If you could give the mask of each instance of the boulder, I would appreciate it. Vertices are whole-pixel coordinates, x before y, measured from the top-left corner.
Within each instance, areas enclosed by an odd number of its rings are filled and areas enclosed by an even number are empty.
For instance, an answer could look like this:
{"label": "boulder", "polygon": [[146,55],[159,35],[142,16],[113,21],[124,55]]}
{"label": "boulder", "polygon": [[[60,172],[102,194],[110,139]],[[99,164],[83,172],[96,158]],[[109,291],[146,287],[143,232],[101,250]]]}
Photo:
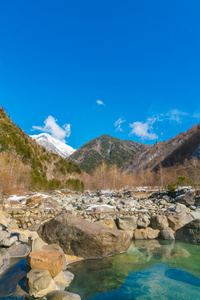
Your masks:
{"label": "boulder", "polygon": [[165,240],[175,240],[174,232],[173,232],[171,228],[167,228],[163,230],[162,229],[160,233],[162,238]]}
{"label": "boulder", "polygon": [[9,221],[5,216],[3,211],[0,211],[0,223],[5,226],[8,227],[9,225]]}
{"label": "boulder", "polygon": [[195,199],[192,193],[190,193],[185,195],[184,195],[180,197],[178,197],[178,202],[183,204],[187,206],[194,205],[195,201]]}
{"label": "boulder", "polygon": [[160,231],[161,230],[155,230],[149,227],[145,229],[136,229],[134,233],[134,238],[137,239],[154,239],[158,238]]}
{"label": "boulder", "polygon": [[31,296],[38,297],[42,297],[55,290],[56,288],[56,286],[48,270],[34,269],[32,269],[27,275],[27,288],[30,295]]}
{"label": "boulder", "polygon": [[184,215],[185,213],[189,213],[190,211],[189,207],[188,209],[184,204],[177,203],[176,205],[175,212],[181,215]]}
{"label": "boulder", "polygon": [[40,208],[45,209],[50,209],[59,211],[60,210],[60,206],[58,202],[54,199],[50,197],[48,198],[46,198],[42,200],[42,205],[41,203]]}
{"label": "boulder", "polygon": [[47,244],[43,246],[41,250],[42,251],[46,250],[50,250],[60,252],[63,256],[64,263],[63,264],[63,269],[61,270],[66,270],[67,266],[67,264],[66,260],[65,255],[62,249],[59,245],[55,244],[51,244],[49,245]]}
{"label": "boulder", "polygon": [[38,207],[42,204],[43,198],[43,196],[39,195],[37,196],[33,196],[27,199],[25,204],[27,204],[25,205],[31,208],[35,208]]}
{"label": "boulder", "polygon": [[135,217],[121,217],[123,218],[118,218],[116,221],[117,227],[122,230],[129,231],[134,231],[137,227],[137,218]]}
{"label": "boulder", "polygon": [[138,228],[147,228],[148,227],[150,223],[150,219],[145,215],[141,215],[140,217],[139,215],[137,222]]}
{"label": "boulder", "polygon": [[155,215],[157,216],[153,216],[151,219],[151,227],[154,229],[163,230],[169,227],[168,221],[166,217],[167,216],[161,215]]}
{"label": "boulder", "polygon": [[176,239],[181,241],[191,243],[195,243],[200,244],[200,220],[198,219],[196,220],[194,220],[187,224],[183,226],[183,227],[176,231],[175,236]]}
{"label": "boulder", "polygon": [[40,251],[44,250],[41,248],[46,245],[49,245],[43,241],[40,237],[38,237],[34,239],[32,243],[32,251]]}
{"label": "boulder", "polygon": [[54,291],[50,293],[46,296],[47,300],[81,300],[81,297],[79,295],[64,291]]}
{"label": "boulder", "polygon": [[108,227],[117,229],[117,228],[116,224],[114,220],[102,220],[98,221],[100,222],[108,226]]}
{"label": "boulder", "polygon": [[0,241],[0,246],[7,247],[9,247],[17,241],[18,241],[18,237],[14,235],[10,235],[10,232],[8,237],[6,237]]}
{"label": "boulder", "polygon": [[191,216],[192,215],[194,219],[200,219],[200,212],[198,212],[194,211],[196,212],[191,212]]}
{"label": "boulder", "polygon": [[57,289],[62,290],[63,290],[67,287],[68,287],[70,283],[71,283],[74,278],[74,276],[71,272],[67,271],[63,272],[62,270],[58,275],[54,277],[54,281],[56,285]]}
{"label": "boulder", "polygon": [[59,274],[63,267],[64,263],[64,261],[63,254],[59,252],[50,250],[46,250],[48,251],[39,251],[31,252],[27,260],[28,265],[33,269],[35,269],[48,270],[52,277],[54,277]]}
{"label": "boulder", "polygon": [[65,258],[67,265],[73,263],[84,259],[84,258],[76,256],[70,255],[65,254]]}
{"label": "boulder", "polygon": [[182,227],[186,224],[192,221],[193,219],[194,221],[194,217],[189,213],[187,213],[183,215],[172,215],[168,216],[169,227],[172,228],[173,231],[175,231]]}
{"label": "boulder", "polygon": [[55,243],[60,245],[66,254],[73,255],[85,258],[99,258],[117,254],[127,250],[130,244],[130,239],[125,232],[110,228],[98,222],[92,222],[86,221],[79,217],[76,217],[71,214],[67,212],[63,212],[51,220],[47,222],[42,226],[40,228],[38,232],[43,240],[50,244]]}
{"label": "boulder", "polygon": [[29,254],[31,250],[31,248],[29,244],[21,243],[20,244],[11,246],[8,251],[10,257],[13,258],[22,257],[20,258],[24,257],[27,257]]}

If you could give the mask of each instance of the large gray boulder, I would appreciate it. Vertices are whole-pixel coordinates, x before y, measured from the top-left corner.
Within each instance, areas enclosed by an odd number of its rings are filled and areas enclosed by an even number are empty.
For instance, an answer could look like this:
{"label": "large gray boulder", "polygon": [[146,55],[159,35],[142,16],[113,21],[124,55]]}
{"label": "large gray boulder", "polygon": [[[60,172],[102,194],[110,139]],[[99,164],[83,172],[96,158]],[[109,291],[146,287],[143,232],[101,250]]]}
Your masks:
{"label": "large gray boulder", "polygon": [[161,237],[165,240],[175,240],[174,233],[171,228],[166,228],[168,229],[161,230],[160,235],[161,233]]}
{"label": "large gray boulder", "polygon": [[151,227],[154,229],[163,230],[169,227],[169,224],[167,219],[166,216],[162,215],[155,215],[157,216],[153,216],[151,219]]}
{"label": "large gray boulder", "polygon": [[189,194],[186,194],[180,197],[178,197],[178,202],[183,204],[187,206],[194,205],[195,201],[195,199],[192,193],[187,193]]}
{"label": "large gray boulder", "polygon": [[176,239],[181,241],[191,243],[195,243],[200,244],[200,221],[198,218],[197,220],[193,220],[193,221],[183,226],[183,227],[176,231],[175,236]]}
{"label": "large gray boulder", "polygon": [[139,215],[137,222],[138,228],[147,228],[149,226],[150,222],[150,220],[147,215],[141,215],[140,217]]}
{"label": "large gray boulder", "polygon": [[175,231],[182,227],[186,224],[189,223],[194,220],[194,217],[189,213],[184,213],[186,214],[181,215],[183,214],[177,215],[179,214],[175,215],[172,215],[168,216],[169,227],[172,228],[173,231]]}
{"label": "large gray boulder", "polygon": [[27,275],[27,288],[30,295],[31,296],[38,297],[42,297],[51,292],[55,290],[56,288],[55,282],[53,280],[48,270],[34,269],[32,269]]}
{"label": "large gray boulder", "polygon": [[126,232],[111,228],[98,222],[97,223],[86,221],[79,217],[76,217],[67,212],[63,212],[57,216],[40,227],[38,233],[42,239],[46,242],[50,244],[59,244],[63,250],[66,254],[73,255],[85,258],[99,258],[117,254],[127,250],[130,244],[130,238]]}
{"label": "large gray boulder", "polygon": [[118,218],[116,221],[117,227],[122,230],[128,231],[132,231],[136,229],[137,227],[137,218],[135,217],[121,217],[123,218]]}

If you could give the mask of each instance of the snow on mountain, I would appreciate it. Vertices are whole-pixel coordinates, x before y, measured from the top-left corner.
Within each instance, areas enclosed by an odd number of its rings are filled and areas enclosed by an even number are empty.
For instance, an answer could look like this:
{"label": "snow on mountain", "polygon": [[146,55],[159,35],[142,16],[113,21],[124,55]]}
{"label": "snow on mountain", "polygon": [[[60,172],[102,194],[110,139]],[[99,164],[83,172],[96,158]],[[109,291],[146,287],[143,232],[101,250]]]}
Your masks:
{"label": "snow on mountain", "polygon": [[44,147],[48,150],[59,155],[60,156],[64,158],[66,158],[75,152],[76,150],[74,149],[70,146],[46,133],[42,133],[38,135],[30,135],[31,138],[35,139],[37,143]]}

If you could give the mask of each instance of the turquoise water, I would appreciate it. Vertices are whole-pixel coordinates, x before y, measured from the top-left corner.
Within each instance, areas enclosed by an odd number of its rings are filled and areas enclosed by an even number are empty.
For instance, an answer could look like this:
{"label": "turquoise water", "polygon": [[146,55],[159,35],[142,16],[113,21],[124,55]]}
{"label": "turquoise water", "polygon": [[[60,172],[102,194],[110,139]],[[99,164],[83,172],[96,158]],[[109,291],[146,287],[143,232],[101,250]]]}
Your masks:
{"label": "turquoise water", "polygon": [[[83,300],[113,300],[156,299],[163,300],[167,299],[184,300],[192,300],[200,299],[200,246],[196,245],[174,242],[170,243],[162,240],[152,240],[146,241],[134,241],[127,252],[116,256],[107,258],[100,260],[88,260],[77,263],[68,269],[75,274],[75,279],[67,290],[71,292],[79,294]],[[17,284],[25,289],[26,260],[24,259],[15,264],[0,277],[0,299],[2,300],[11,298]]]}
{"label": "turquoise water", "polygon": [[200,299],[200,246],[175,242],[171,243],[163,241],[153,240],[147,241],[135,241],[126,253],[100,260],[93,260],[80,262],[71,267],[70,271],[75,274],[75,279],[68,289],[71,292],[78,293],[83,300],[89,299],[94,300],[107,300],[160,299],[183,299],[187,300]]}

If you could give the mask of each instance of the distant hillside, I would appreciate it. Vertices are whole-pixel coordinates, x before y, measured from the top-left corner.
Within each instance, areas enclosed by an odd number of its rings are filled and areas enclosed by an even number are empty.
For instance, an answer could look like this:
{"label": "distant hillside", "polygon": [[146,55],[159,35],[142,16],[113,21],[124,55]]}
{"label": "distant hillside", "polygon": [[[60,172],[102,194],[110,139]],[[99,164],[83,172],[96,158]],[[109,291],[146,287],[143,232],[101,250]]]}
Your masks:
{"label": "distant hillside", "polygon": [[190,128],[187,132],[181,133],[172,138],[167,141],[163,142],[159,142],[147,148],[144,148],[138,155],[134,155],[130,161],[130,162],[124,164],[122,170],[126,172],[126,173],[130,173],[134,172],[139,173],[144,170],[148,169],[153,170],[158,170],[160,163],[163,167],[167,167],[175,165],[177,163],[183,164],[186,159],[189,160],[194,157],[200,160],[200,123]]}
{"label": "distant hillside", "polygon": [[42,134],[34,135],[30,135],[30,137],[34,139],[39,144],[44,147],[48,150],[64,158],[66,158],[74,153],[76,150],[71,147],[63,142],[59,140],[56,139],[50,135],[46,133],[40,133]]}
{"label": "distant hillside", "polygon": [[104,160],[108,164],[116,164],[119,168],[122,167],[123,163],[129,161],[133,156],[144,148],[149,146],[129,140],[121,140],[111,136],[107,135],[103,135],[99,137],[92,140],[88,142],[82,146],[67,159],[74,162],[79,165],[80,168],[84,170],[88,173],[92,173],[96,166],[100,165]]}
{"label": "distant hillside", "polygon": [[[31,188],[51,188],[51,189],[60,187],[68,179],[70,174],[76,175],[81,173],[81,169],[75,164],[64,159],[59,156],[48,151],[43,147],[39,145],[18,126],[13,123],[13,122],[0,106],[0,163],[1,167],[0,172],[0,190],[6,177],[9,182],[13,181],[14,182],[16,178],[25,185],[27,185]],[[13,186],[19,183],[15,182]],[[16,172],[14,173],[15,168]]]}

